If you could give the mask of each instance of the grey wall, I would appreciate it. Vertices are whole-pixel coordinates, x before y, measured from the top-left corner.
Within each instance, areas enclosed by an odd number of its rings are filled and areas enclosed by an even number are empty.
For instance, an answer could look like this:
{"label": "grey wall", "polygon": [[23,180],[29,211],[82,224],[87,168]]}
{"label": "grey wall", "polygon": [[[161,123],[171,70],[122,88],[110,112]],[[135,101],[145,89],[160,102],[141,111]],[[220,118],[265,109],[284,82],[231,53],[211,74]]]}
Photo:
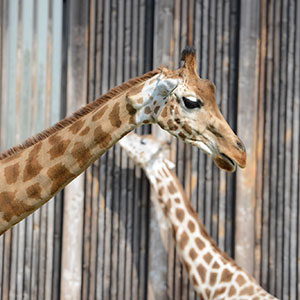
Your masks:
{"label": "grey wall", "polygon": [[[176,172],[194,206],[209,232],[223,250],[249,270],[265,288],[282,299],[299,299],[300,288],[299,145],[299,109],[300,7],[298,1],[220,0],[155,0],[68,1],[50,0],[0,0],[0,146],[4,150],[49,126],[122,82],[164,64],[176,69],[180,64],[180,53],[187,44],[193,44],[197,50],[200,77],[211,79],[217,86],[217,101],[226,119],[246,144],[248,155],[248,167],[233,174],[226,174],[215,167],[210,159],[196,149],[165,135],[156,126],[137,129],[139,133],[152,133],[171,142],[170,156],[176,164]],[[117,144],[65,191],[0,238],[0,299],[196,299],[174,249],[171,235],[167,236],[167,247],[162,243],[155,214],[150,200],[151,190],[143,172],[130,161]],[[77,206],[72,205],[74,197],[79,199]]]}

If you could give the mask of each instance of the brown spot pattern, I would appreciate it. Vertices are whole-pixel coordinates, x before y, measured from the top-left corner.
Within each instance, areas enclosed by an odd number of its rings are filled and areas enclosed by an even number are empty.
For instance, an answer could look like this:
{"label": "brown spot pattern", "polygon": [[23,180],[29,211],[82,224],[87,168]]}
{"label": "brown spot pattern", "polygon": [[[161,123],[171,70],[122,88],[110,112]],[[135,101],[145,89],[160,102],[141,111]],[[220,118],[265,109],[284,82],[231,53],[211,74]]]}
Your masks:
{"label": "brown spot pattern", "polygon": [[180,238],[179,243],[180,250],[181,248],[183,251],[186,246],[189,240],[189,237],[185,231],[181,234]]}
{"label": "brown spot pattern", "polygon": [[[171,181],[169,185],[168,184],[168,189],[171,194],[175,194],[176,193],[176,189],[172,181]],[[165,175],[168,176],[168,174]]]}
{"label": "brown spot pattern", "polygon": [[92,156],[89,149],[87,148],[83,142],[76,142],[73,148],[71,153],[73,157],[74,157],[81,168],[89,162],[92,157]]}
{"label": "brown spot pattern", "polygon": [[240,287],[241,286],[244,285],[246,282],[245,278],[240,274],[239,274],[236,279],[236,281]]}
{"label": "brown spot pattern", "polygon": [[161,170],[163,171],[164,176],[168,177],[168,174],[165,169]]}
{"label": "brown spot pattern", "polygon": [[84,120],[79,120],[77,121],[69,127],[69,132],[70,130],[73,134],[77,134],[80,131],[83,126],[85,122]]}
{"label": "brown spot pattern", "polygon": [[189,255],[192,260],[195,260],[197,257],[197,253],[192,247],[189,252]]}
{"label": "brown spot pattern", "polygon": [[208,299],[210,299],[211,292],[207,287],[205,291],[206,292],[207,298]]}
{"label": "brown spot pattern", "polygon": [[90,130],[90,127],[88,126],[86,127],[80,132],[80,136],[83,136],[87,135]]}
{"label": "brown spot pattern", "polygon": [[193,221],[189,220],[188,225],[188,227],[191,233],[193,233],[195,230],[195,225]]}
{"label": "brown spot pattern", "polygon": [[246,287],[241,290],[239,295],[241,296],[244,295],[248,295],[250,296],[254,294],[254,290],[253,286],[248,286]]}
{"label": "brown spot pattern", "polygon": [[63,140],[59,139],[59,141],[53,145],[49,151],[48,152],[50,156],[50,160],[52,160],[63,155],[65,152],[70,143],[70,140]]}
{"label": "brown spot pattern", "polygon": [[95,129],[94,134],[95,138],[95,142],[101,147],[99,148],[106,148],[108,146],[112,139],[110,134],[103,131],[101,125],[100,125]]}
{"label": "brown spot pattern", "polygon": [[211,286],[214,286],[216,284],[218,273],[214,272],[211,272],[210,275],[209,282]]}
{"label": "brown spot pattern", "polygon": [[174,199],[176,203],[180,203],[180,199],[177,197]]}
{"label": "brown spot pattern", "polygon": [[122,123],[122,121],[120,119],[120,104],[118,103],[116,103],[113,108],[109,115],[109,119],[111,123],[111,125],[115,127],[120,128],[120,127]]}
{"label": "brown spot pattern", "polygon": [[144,111],[146,115],[147,114],[150,114],[151,112],[151,108],[148,106],[147,106]]}
{"label": "brown spot pattern", "polygon": [[195,241],[197,245],[200,250],[204,249],[205,245],[205,244],[198,236],[195,240]]}
{"label": "brown spot pattern", "polygon": [[185,267],[188,274],[189,274],[191,267],[191,266],[188,262],[184,262]]}
{"label": "brown spot pattern", "polygon": [[41,142],[35,145],[29,154],[27,159],[23,174],[23,181],[25,182],[32,179],[40,173],[42,169],[42,167],[38,160],[38,155],[40,151],[42,146]]}
{"label": "brown spot pattern", "polygon": [[57,192],[62,188],[70,181],[74,178],[77,177],[69,171],[62,163],[59,163],[55,165],[48,170],[47,174],[50,178],[52,181],[51,189],[50,191],[51,195],[55,194]]}
{"label": "brown spot pattern", "polygon": [[229,290],[228,296],[230,297],[231,296],[235,295],[237,292],[236,288],[232,285]]}
{"label": "brown spot pattern", "polygon": [[51,135],[48,140],[49,142],[49,144],[54,145],[60,142],[62,138],[56,133],[56,134]]}
{"label": "brown spot pattern", "polygon": [[233,273],[226,268],[225,268],[222,273],[221,280],[221,282],[230,282],[232,280],[233,274]]}
{"label": "brown spot pattern", "polygon": [[36,200],[41,199],[41,191],[42,191],[41,187],[39,183],[36,183],[30,186],[26,189],[27,196],[30,198],[36,199],[38,199]]}
{"label": "brown spot pattern", "polygon": [[135,115],[137,111],[136,110],[132,105],[128,104],[126,104],[126,108],[130,116],[130,120],[128,121],[132,124],[135,124],[136,122],[136,120]]}
{"label": "brown spot pattern", "polygon": [[209,265],[213,257],[212,256],[210,253],[208,253],[204,255],[204,259],[207,263]]}
{"label": "brown spot pattern", "polygon": [[8,184],[12,184],[16,182],[20,173],[20,170],[19,163],[15,163],[14,165],[9,166],[4,169],[4,173],[6,180],[6,181]]}
{"label": "brown spot pattern", "polygon": [[197,270],[200,276],[202,283],[205,282],[206,278],[206,274],[207,272],[205,267],[201,264],[199,264],[197,268]]}
{"label": "brown spot pattern", "polygon": [[182,139],[185,140],[186,139],[186,135],[181,132],[177,135]]}
{"label": "brown spot pattern", "polygon": [[100,119],[104,114],[108,107],[108,105],[106,105],[104,106],[95,113],[92,117],[92,121],[96,121]]}
{"label": "brown spot pattern", "polygon": [[169,198],[166,204],[166,211],[169,212],[171,208],[172,204],[171,206],[171,201]]}
{"label": "brown spot pattern", "polygon": [[168,111],[167,107],[166,107],[162,110],[161,115],[163,118],[167,117]]}
{"label": "brown spot pattern", "polygon": [[214,262],[213,266],[212,267],[212,268],[217,269],[220,267],[219,263],[218,262]]}
{"label": "brown spot pattern", "polygon": [[199,284],[195,275],[192,276],[192,281],[194,286],[198,286]]}
{"label": "brown spot pattern", "polygon": [[185,214],[184,210],[180,208],[176,208],[176,213],[175,211],[177,219],[182,222],[184,220]]}
{"label": "brown spot pattern", "polygon": [[32,210],[32,206],[26,204],[21,202],[16,199],[15,200],[16,191],[14,192],[4,192],[0,193],[0,204],[1,210],[3,214],[3,219],[8,222],[15,216],[18,216],[24,213]]}
{"label": "brown spot pattern", "polygon": [[160,108],[160,106],[156,106],[154,109],[154,113],[157,114]]}
{"label": "brown spot pattern", "polygon": [[192,130],[191,126],[190,126],[186,123],[184,123],[183,128],[187,133],[191,135],[192,134]]}
{"label": "brown spot pattern", "polygon": [[159,188],[158,193],[159,196],[162,196],[164,191],[164,187],[160,187],[162,188]]}
{"label": "brown spot pattern", "polygon": [[171,119],[169,120],[168,120],[167,124],[170,130],[174,131],[178,129],[178,127]]}
{"label": "brown spot pattern", "polygon": [[178,227],[179,226],[173,225],[172,225],[172,227],[174,236],[175,238],[177,233]]}

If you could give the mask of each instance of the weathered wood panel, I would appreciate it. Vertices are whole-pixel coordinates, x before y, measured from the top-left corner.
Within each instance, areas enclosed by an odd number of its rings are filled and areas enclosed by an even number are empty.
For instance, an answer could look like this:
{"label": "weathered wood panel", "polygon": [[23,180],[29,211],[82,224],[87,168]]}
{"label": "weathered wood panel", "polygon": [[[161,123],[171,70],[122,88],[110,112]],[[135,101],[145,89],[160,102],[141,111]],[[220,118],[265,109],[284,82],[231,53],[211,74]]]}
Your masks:
{"label": "weathered wood panel", "polygon": [[[61,47],[62,29],[60,25],[62,20],[62,6],[60,1],[41,1],[25,0],[23,1],[0,1],[3,8],[1,22],[3,47],[2,48],[1,72],[6,81],[7,88],[1,88],[1,150],[6,149],[49,126],[60,119]],[[61,240],[56,238],[61,234],[61,226],[60,205],[51,201],[47,205],[25,220],[1,237],[1,278],[0,299],[57,299],[59,294],[58,290],[60,274],[60,248]]]}
{"label": "weathered wood panel", "polygon": [[[81,174],[65,188],[64,195],[63,228],[62,254],[61,290],[60,299],[81,299],[82,270],[82,246],[81,242],[83,237],[84,193],[84,174]],[[71,115],[75,107],[79,108],[86,105],[87,94],[88,46],[88,27],[89,7],[88,2],[79,2],[81,3],[70,2],[68,9],[68,20],[67,24],[68,28],[67,61],[67,89],[66,102],[67,114]]]}
{"label": "weathered wood panel", "polygon": [[[265,287],[282,299],[299,299],[300,284],[299,154],[300,101],[299,97],[300,21],[300,5],[294,0],[267,1],[189,0],[162,1],[146,0],[97,0],[81,1],[1,0],[0,5],[0,27],[1,149],[5,149],[51,124],[107,91],[111,87],[165,63],[174,69],[180,65],[180,52],[188,44],[194,44],[198,51],[199,72],[202,77],[211,79],[217,85],[217,100],[225,117],[246,144],[249,156],[249,167],[235,174],[227,175],[216,168],[208,157],[198,150],[180,142],[159,130],[157,126],[140,128],[138,132],[151,133],[171,141],[171,158],[176,164],[177,173],[206,227],[222,249],[245,265]],[[168,246],[163,245],[150,199],[151,191],[143,174],[116,145],[89,169],[76,187],[80,196],[76,230],[67,204],[76,188],[70,187],[63,206],[63,194],[0,238],[0,299],[56,299],[69,297],[81,299],[196,299],[174,250],[171,235],[167,237]],[[71,272],[76,282],[76,288],[66,281],[64,275]],[[70,253],[69,237],[76,246]],[[76,251],[76,259],[70,262]]]}
{"label": "weathered wood panel", "polygon": [[254,208],[255,206],[255,182],[256,164],[257,160],[256,156],[257,108],[257,90],[258,62],[259,20],[260,16],[259,11],[260,8],[259,1],[241,1],[241,12],[240,33],[240,51],[239,55],[240,59],[239,65],[238,102],[238,109],[237,114],[238,118],[237,127],[239,136],[243,138],[247,151],[247,165],[245,170],[238,170],[238,174],[236,184],[236,215],[235,217],[237,226],[235,232],[236,241],[235,246],[235,256],[238,263],[245,268],[253,275],[254,257],[254,250],[255,220]]}
{"label": "weathered wood panel", "polygon": [[299,96],[298,85],[299,79],[298,75],[299,53],[299,6],[296,1],[261,1],[260,6],[260,28],[259,53],[260,57],[259,74],[256,79],[259,85],[258,94],[258,125],[256,134],[257,142],[256,150],[258,159],[256,177],[256,230],[255,275],[265,288],[276,294],[281,299],[299,299],[299,253],[297,253],[299,245],[299,188]]}

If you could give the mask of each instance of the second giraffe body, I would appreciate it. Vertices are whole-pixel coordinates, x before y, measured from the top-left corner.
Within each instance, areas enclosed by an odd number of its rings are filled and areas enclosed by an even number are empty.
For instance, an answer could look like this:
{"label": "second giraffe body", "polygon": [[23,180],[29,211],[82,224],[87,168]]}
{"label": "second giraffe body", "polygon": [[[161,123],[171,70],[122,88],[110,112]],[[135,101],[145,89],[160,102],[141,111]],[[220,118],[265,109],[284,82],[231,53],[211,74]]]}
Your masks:
{"label": "second giraffe body", "polygon": [[139,166],[143,168],[155,191],[159,202],[173,231],[176,246],[181,260],[184,264],[191,282],[195,290],[202,299],[246,300],[277,299],[269,294],[244,270],[218,248],[216,244],[208,234],[205,229],[198,216],[187,199],[182,186],[174,172],[170,168],[171,163],[167,160],[163,150],[165,146],[157,141],[151,136],[140,137],[134,134],[131,134],[120,141],[121,146],[126,150],[129,155]]}

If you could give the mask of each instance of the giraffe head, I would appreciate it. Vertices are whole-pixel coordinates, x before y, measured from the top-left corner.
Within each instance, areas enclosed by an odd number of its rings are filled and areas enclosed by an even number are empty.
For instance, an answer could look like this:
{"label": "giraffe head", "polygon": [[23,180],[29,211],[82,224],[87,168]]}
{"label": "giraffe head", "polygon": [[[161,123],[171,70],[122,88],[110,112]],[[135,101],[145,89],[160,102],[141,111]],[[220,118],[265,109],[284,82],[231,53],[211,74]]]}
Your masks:
{"label": "giraffe head", "polygon": [[216,103],[215,88],[214,84],[208,80],[200,78],[197,72],[197,63],[194,49],[189,47],[182,52],[182,58],[184,65],[180,68],[174,71],[170,70],[165,67],[161,67],[161,74],[154,76],[154,78],[146,82],[143,88],[143,98],[147,99],[143,104],[143,109],[140,113],[140,121],[146,123],[150,121],[159,125],[173,135],[181,139],[185,142],[197,146],[212,158],[218,167],[227,171],[231,172],[235,171],[237,165],[243,168],[246,164],[246,153],[245,148],[242,142],[231,129],[221,113]]}
{"label": "giraffe head", "polygon": [[165,158],[169,156],[168,155],[169,147],[166,142],[161,142],[156,139],[151,135],[146,135],[140,136],[134,133],[130,133],[121,139],[119,142],[126,151],[130,158],[140,167],[145,169],[151,166],[154,161],[163,161],[167,164],[170,169],[174,168],[174,164]]}

